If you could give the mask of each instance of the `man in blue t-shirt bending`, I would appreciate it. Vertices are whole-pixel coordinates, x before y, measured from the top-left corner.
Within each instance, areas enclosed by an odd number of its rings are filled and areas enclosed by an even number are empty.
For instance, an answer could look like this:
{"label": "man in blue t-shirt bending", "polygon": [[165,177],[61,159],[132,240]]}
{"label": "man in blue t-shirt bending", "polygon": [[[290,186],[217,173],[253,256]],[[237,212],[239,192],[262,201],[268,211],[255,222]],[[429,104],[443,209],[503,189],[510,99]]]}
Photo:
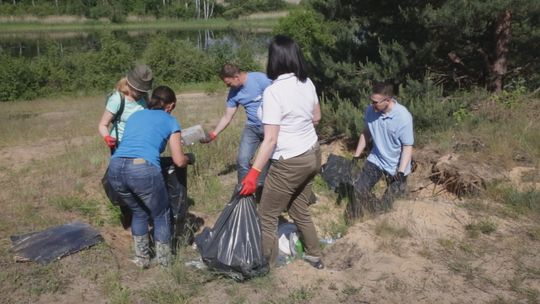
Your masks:
{"label": "man in blue t-shirt bending", "polygon": [[[364,129],[360,136],[353,160],[358,161],[368,142],[372,142],[372,149],[359,176],[354,184],[355,196],[348,206],[348,216],[353,219],[361,216],[364,208],[372,212],[379,212],[391,209],[394,199],[404,193],[407,177],[411,170],[411,164],[414,139],[412,117],[408,110],[393,97],[393,84],[384,82],[374,83],[371,97],[371,104],[367,107],[364,118]],[[383,175],[388,186],[381,200],[376,199],[371,190]]]}
{"label": "man in blue t-shirt bending", "polygon": [[[250,162],[263,139],[264,135],[262,123],[258,117],[257,112],[262,102],[263,91],[271,84],[271,80],[262,72],[246,72],[241,70],[236,66],[232,64],[225,64],[220,71],[220,78],[230,89],[228,94],[226,111],[213,131],[208,133],[205,139],[200,140],[203,143],[208,143],[216,139],[217,135],[227,127],[233,118],[237,110],[239,105],[243,106],[247,116],[247,120],[241,137],[237,159],[237,164],[238,182],[240,183],[251,167]],[[262,186],[264,182],[265,173],[259,175],[258,186]]]}

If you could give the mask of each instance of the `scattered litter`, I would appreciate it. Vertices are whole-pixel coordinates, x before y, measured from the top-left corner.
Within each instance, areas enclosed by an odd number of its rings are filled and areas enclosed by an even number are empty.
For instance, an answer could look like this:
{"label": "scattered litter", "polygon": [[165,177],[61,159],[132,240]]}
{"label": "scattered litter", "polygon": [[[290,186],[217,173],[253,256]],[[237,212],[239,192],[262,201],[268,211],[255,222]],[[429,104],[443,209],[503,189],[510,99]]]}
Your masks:
{"label": "scattered litter", "polygon": [[185,265],[185,266],[192,267],[202,270],[208,269],[207,268],[207,267],[201,259],[197,259],[199,260],[194,260],[186,262]]}
{"label": "scattered litter", "polygon": [[53,227],[40,232],[34,232],[21,235],[11,236],[12,246],[11,250],[14,254],[14,258],[18,262],[34,261],[45,264],[90,247],[103,241],[103,239],[99,232],[88,224],[79,222],[74,222],[59,226]]}
{"label": "scattered litter", "polygon": [[335,237],[331,236],[327,236],[323,238],[320,239],[319,242],[324,245],[329,245],[334,243],[339,239],[341,238],[341,233],[337,233],[337,235]]}
{"label": "scattered litter", "polygon": [[298,231],[297,226],[293,223],[289,222],[285,222],[278,225],[278,242],[279,250],[276,263],[277,267],[283,266],[292,262],[294,259],[303,257],[304,247],[301,241],[298,236]]}

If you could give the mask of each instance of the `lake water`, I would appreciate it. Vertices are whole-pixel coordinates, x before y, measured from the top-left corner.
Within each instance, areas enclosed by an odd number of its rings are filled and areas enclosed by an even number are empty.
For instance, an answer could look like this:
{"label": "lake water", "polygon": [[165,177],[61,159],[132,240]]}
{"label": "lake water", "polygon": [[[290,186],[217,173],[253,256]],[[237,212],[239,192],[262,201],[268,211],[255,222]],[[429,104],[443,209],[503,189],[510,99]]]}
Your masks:
{"label": "lake water", "polygon": [[[163,34],[172,39],[180,39],[189,41],[195,46],[204,50],[216,43],[227,43],[233,45],[239,45],[241,41],[250,41],[255,48],[257,54],[264,54],[272,36],[269,32],[245,32],[230,30],[192,30],[188,31],[168,30],[156,30],[126,31],[120,30],[118,31],[111,31],[115,38],[130,45],[135,52],[136,57],[139,57],[146,47],[150,38],[156,35]],[[0,33],[0,54],[6,54],[12,56],[17,56],[30,58],[42,55],[48,44],[53,43],[57,45],[60,55],[69,53],[84,52],[91,50],[97,50],[99,44],[100,32],[96,31],[88,32],[82,32],[78,32],[22,33]]]}

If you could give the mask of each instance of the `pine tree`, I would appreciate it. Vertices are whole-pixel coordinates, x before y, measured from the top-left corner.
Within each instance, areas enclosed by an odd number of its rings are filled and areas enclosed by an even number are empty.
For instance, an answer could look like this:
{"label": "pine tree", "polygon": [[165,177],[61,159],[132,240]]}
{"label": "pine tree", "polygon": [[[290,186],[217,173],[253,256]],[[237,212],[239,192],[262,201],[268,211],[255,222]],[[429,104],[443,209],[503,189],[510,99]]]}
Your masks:
{"label": "pine tree", "polygon": [[[427,73],[436,83],[444,85],[446,91],[473,86],[484,86],[497,92],[504,88],[505,81],[520,78],[527,79],[530,86],[534,88],[540,84],[540,80],[536,72],[540,66],[537,49],[540,39],[540,1],[512,0],[448,0],[430,1],[408,0],[367,0],[363,1],[343,0],[311,0],[306,3],[322,21],[319,27],[325,28],[335,39],[329,43],[306,45],[319,87],[327,94],[355,99],[367,88],[372,80],[392,78],[401,83],[406,79],[423,80]],[[294,35],[299,29],[281,27],[281,31]],[[288,18],[299,18],[293,15]]]}

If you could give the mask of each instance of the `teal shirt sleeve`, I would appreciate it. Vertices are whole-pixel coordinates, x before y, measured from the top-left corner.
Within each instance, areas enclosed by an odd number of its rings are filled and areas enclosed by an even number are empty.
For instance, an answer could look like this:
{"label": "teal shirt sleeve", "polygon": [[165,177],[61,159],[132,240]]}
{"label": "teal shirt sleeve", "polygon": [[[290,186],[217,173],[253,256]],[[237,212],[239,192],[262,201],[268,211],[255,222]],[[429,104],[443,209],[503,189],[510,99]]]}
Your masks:
{"label": "teal shirt sleeve", "polygon": [[115,114],[119,111],[121,102],[121,97],[119,93],[120,92],[115,92],[109,97],[106,103],[106,110],[113,114]]}

